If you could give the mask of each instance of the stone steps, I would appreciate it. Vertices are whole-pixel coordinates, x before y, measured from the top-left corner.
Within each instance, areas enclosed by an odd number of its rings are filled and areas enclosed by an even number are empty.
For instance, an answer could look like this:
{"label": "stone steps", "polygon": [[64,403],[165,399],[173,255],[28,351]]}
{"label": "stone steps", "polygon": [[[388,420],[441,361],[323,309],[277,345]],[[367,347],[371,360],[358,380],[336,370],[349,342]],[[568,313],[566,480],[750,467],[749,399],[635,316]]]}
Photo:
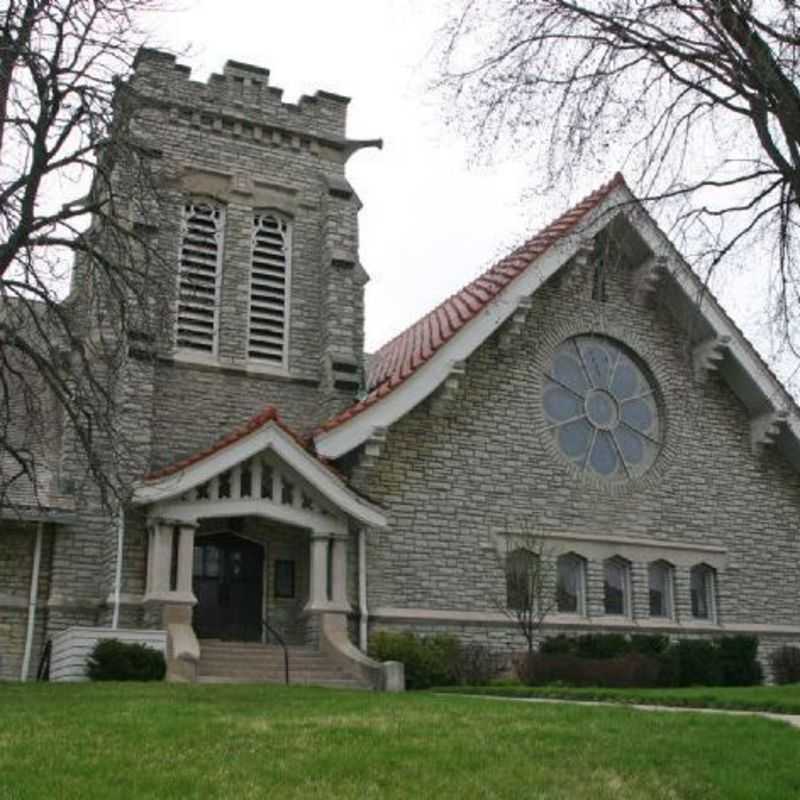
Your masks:
{"label": "stone steps", "polygon": [[[285,683],[284,652],[280,646],[251,642],[231,642],[216,640],[200,640],[200,659],[198,667],[198,683]],[[359,681],[349,675],[319,652],[308,647],[290,646],[289,650],[290,684],[296,684],[355,689],[364,687]]]}

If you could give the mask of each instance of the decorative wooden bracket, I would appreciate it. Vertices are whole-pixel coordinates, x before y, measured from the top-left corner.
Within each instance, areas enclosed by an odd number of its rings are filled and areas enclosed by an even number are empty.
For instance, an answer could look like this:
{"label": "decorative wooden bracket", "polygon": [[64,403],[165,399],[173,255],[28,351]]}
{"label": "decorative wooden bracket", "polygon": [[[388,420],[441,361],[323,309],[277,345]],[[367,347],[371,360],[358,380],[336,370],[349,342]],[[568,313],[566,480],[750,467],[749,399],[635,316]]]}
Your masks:
{"label": "decorative wooden bracket", "polygon": [[359,463],[361,467],[372,468],[376,464],[383,451],[385,445],[387,434],[387,429],[383,427],[379,427],[374,429],[373,433],[366,441],[363,446]]}
{"label": "decorative wooden bracket", "polygon": [[435,416],[445,416],[455,408],[455,402],[464,377],[466,373],[466,364],[462,361],[458,361],[453,364],[447,377],[432,398],[430,406],[431,414]]}
{"label": "decorative wooden bracket", "polygon": [[532,298],[528,296],[520,298],[515,310],[503,326],[498,342],[499,348],[504,351],[510,349],[516,339],[521,333],[523,329],[532,305]]}
{"label": "decorative wooden bracket", "polygon": [[706,380],[710,372],[718,370],[721,362],[729,348],[731,343],[731,335],[722,335],[713,337],[702,342],[693,348],[692,355],[693,366],[696,380],[702,382]]}
{"label": "decorative wooden bracket", "polygon": [[635,303],[640,304],[645,303],[653,297],[658,289],[663,278],[668,272],[666,257],[658,256],[649,259],[633,272],[633,298]]}
{"label": "decorative wooden bracket", "polygon": [[591,264],[592,260],[595,256],[595,240],[590,238],[581,240],[573,258],[575,265],[580,269],[585,269]]}
{"label": "decorative wooden bracket", "polygon": [[754,454],[759,455],[763,453],[766,448],[774,444],[781,430],[781,426],[786,424],[788,417],[788,411],[781,409],[767,412],[751,419],[751,449]]}

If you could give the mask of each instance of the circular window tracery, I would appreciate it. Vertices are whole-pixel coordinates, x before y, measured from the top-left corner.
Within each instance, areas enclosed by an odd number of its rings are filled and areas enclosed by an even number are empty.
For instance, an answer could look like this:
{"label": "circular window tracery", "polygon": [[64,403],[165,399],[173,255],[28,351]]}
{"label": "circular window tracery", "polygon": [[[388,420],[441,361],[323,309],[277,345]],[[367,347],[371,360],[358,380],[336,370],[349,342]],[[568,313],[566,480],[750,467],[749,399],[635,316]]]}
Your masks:
{"label": "circular window tracery", "polygon": [[548,429],[561,453],[580,470],[595,474],[606,480],[623,480],[640,476],[648,470],[655,460],[661,445],[662,426],[657,405],[655,387],[644,371],[620,345],[604,337],[584,335],[572,338],[562,343],[555,351],[545,375],[543,406]]}

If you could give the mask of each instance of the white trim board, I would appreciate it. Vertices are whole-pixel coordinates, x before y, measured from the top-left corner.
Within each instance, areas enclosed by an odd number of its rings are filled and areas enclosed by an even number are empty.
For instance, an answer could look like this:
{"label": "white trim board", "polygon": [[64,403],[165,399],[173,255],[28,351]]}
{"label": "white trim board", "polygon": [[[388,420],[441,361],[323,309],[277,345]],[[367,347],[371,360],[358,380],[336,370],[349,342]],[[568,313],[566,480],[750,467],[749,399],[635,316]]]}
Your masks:
{"label": "white trim board", "polygon": [[[800,625],[782,625],[755,623],[730,623],[726,624],[643,617],[611,617],[599,616],[587,617],[570,614],[551,614],[543,624],[544,629],[561,628],[611,628],[643,632],[654,631],[663,632],[716,634],[735,633],[752,633],[760,635],[788,635],[800,638]],[[380,607],[370,612],[370,621],[440,623],[516,626],[516,622],[501,612],[495,611],[465,611],[454,609],[437,609]]]}
{"label": "white trim board", "polygon": [[[177,509],[182,503],[177,499],[190,490],[207,482],[259,453],[268,450],[273,453],[338,509],[362,524],[381,529],[387,528],[386,518],[382,510],[359,497],[339,478],[307,452],[272,419],[232,444],[219,450],[175,473],[139,486],[134,493],[134,504],[152,504],[172,500],[171,509]],[[180,518],[176,511],[175,518]]]}

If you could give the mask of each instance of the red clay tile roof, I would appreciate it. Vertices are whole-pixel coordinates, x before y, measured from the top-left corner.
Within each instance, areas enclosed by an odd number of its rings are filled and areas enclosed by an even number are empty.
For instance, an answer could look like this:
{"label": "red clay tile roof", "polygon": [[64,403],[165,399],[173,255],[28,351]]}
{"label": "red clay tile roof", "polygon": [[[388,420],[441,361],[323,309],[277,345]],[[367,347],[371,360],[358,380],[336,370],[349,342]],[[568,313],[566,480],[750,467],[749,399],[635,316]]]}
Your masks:
{"label": "red clay tile roof", "polygon": [[307,449],[309,443],[295,433],[282,422],[277,410],[274,406],[269,405],[256,415],[208,448],[198,452],[180,461],[145,476],[145,481],[151,482],[179,472],[229,446],[272,421],[296,441],[303,449]]}
{"label": "red clay tile roof", "polygon": [[599,188],[511,253],[382,347],[370,360],[367,378],[368,395],[321,425],[316,433],[330,431],[372,406],[399,386],[434,355],[448,340],[481,311],[540,256],[575,227],[582,218],[596,207],[615,189],[626,186],[623,176],[618,172],[609,182]]}

